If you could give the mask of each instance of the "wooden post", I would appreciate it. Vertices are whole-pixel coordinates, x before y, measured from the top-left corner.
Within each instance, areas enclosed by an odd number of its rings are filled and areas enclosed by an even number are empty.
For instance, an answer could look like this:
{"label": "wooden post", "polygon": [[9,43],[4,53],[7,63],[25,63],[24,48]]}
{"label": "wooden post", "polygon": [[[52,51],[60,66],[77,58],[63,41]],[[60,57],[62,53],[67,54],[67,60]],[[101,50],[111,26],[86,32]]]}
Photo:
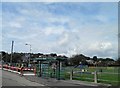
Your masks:
{"label": "wooden post", "polygon": [[58,60],[58,69],[57,76],[57,80],[60,80],[60,60]]}
{"label": "wooden post", "polygon": [[97,83],[97,71],[95,71],[94,74],[94,82]]}
{"label": "wooden post", "polygon": [[43,76],[42,75],[42,71],[40,70],[42,70],[41,65],[42,64],[40,60],[39,62],[39,77]]}
{"label": "wooden post", "polygon": [[73,70],[71,70],[70,75],[70,80],[74,79],[73,78]]}

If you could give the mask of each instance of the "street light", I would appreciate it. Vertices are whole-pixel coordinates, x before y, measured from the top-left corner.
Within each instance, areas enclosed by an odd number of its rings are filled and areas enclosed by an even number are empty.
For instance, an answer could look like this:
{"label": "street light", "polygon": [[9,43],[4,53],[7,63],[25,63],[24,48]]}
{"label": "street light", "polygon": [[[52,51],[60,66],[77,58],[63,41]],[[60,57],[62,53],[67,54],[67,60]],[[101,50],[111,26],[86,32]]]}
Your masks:
{"label": "street light", "polygon": [[[24,45],[29,45],[30,47],[30,55],[31,53],[31,44],[27,44],[27,43]],[[30,64],[30,60],[31,54],[29,57],[29,66]]]}

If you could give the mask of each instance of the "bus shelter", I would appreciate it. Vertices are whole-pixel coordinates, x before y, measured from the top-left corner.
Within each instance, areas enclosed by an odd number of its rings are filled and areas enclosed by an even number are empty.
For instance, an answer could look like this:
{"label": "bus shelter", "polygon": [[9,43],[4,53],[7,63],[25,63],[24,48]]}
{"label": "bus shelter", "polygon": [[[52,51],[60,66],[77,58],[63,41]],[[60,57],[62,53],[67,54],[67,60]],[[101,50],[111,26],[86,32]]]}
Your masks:
{"label": "bus shelter", "polygon": [[36,68],[37,76],[42,77],[46,77],[44,78],[49,77],[55,78],[59,80],[61,79],[61,75],[60,77],[62,67],[62,63],[65,59],[64,58],[56,57],[49,57],[45,58],[39,57],[41,58],[33,58],[33,60],[37,62],[36,64]]}

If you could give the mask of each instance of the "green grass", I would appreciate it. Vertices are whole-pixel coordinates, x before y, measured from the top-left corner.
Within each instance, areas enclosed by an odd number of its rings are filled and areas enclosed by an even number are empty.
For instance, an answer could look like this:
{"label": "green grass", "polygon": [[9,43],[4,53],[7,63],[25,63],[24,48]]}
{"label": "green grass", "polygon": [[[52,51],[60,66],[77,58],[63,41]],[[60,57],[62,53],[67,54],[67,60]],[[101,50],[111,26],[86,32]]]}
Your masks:
{"label": "green grass", "polygon": [[110,80],[117,81],[118,79],[118,75],[116,74],[108,74],[102,73],[98,75],[98,79]]}
{"label": "green grass", "polygon": [[[105,83],[114,85],[118,85],[119,82],[118,77],[118,72],[119,68],[117,67],[100,67],[94,68],[96,67],[90,67],[92,68],[87,68],[85,69],[89,72],[93,72],[97,70],[99,72],[101,68],[102,70],[101,74],[98,74],[98,82],[101,83]],[[77,73],[76,72],[73,76],[73,79],[76,80],[87,81],[94,82],[94,74],[87,74],[81,73],[83,74]],[[80,68],[75,68],[72,70],[76,71],[80,71]],[[72,69],[67,67],[66,69],[68,70],[65,70],[70,72],[71,70]],[[68,76],[67,77],[68,79]]]}
{"label": "green grass", "polygon": [[[92,72],[96,71],[99,72],[98,77],[98,82],[101,83],[105,83],[114,85],[118,85],[119,81],[118,83],[118,71],[120,68],[118,67],[91,67],[87,68],[84,68],[88,71],[86,72]],[[73,80],[87,81],[94,82],[94,74],[89,74],[81,73],[83,74],[79,73],[75,73],[73,75]],[[82,69],[78,68],[68,67],[63,67],[61,73],[60,71],[60,76],[63,80],[64,77],[65,80],[69,80],[70,78],[70,73],[73,68],[74,73],[75,72],[75,71],[79,71]],[[47,71],[47,69],[45,70],[46,72],[49,71],[48,74],[45,75],[48,75],[50,78],[50,73],[54,72],[53,71],[50,66]],[[102,69],[102,70],[101,74],[100,71],[99,73],[100,69]]]}
{"label": "green grass", "polygon": [[73,78],[73,80],[77,80],[84,81],[93,82],[93,79],[89,79],[78,77],[77,78]]}

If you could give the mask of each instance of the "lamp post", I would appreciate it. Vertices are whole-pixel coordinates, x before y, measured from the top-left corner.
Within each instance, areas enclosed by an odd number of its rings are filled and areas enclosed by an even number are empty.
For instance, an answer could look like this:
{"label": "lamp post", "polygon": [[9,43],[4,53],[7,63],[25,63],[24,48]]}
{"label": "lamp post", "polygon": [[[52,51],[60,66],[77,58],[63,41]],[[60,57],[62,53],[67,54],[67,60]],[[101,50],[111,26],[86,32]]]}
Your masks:
{"label": "lamp post", "polygon": [[28,67],[30,65],[30,61],[31,55],[30,56],[31,52],[31,44],[27,44],[27,43],[24,45],[29,45],[30,46],[30,50],[29,59],[29,64]]}

